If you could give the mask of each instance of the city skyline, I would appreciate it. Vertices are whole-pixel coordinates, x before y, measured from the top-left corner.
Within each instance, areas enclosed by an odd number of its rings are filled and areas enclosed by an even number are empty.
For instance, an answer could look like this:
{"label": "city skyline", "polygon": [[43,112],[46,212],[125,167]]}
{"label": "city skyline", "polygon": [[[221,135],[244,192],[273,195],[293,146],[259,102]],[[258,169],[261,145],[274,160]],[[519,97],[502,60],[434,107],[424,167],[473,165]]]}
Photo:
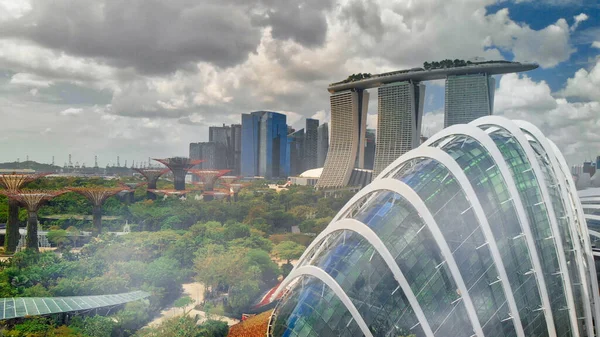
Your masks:
{"label": "city skyline", "polygon": [[[239,114],[260,109],[285,113],[291,126],[297,127],[305,116],[329,122],[327,84],[359,71],[376,73],[422,66],[422,62],[446,59],[469,59],[476,57],[537,62],[542,67],[526,75],[508,75],[497,78],[495,114],[535,121],[562,150],[570,163],[596,156],[587,149],[600,144],[591,126],[600,122],[599,85],[600,9],[581,1],[544,1],[544,15],[537,15],[539,2],[525,1],[496,2],[485,0],[462,3],[425,1],[412,5],[381,0],[366,4],[353,0],[312,2],[296,7],[281,3],[262,6],[262,10],[249,17],[248,4],[223,5],[219,4],[177,2],[149,7],[143,3],[136,4],[131,18],[126,20],[114,13],[124,13],[120,3],[90,2],[73,6],[66,0],[55,6],[36,1],[0,0],[0,93],[2,129],[0,136],[0,162],[29,159],[49,163],[53,157],[60,167],[69,155],[90,167],[96,154],[102,166],[117,160],[144,161],[149,156],[186,155],[188,143],[208,141],[207,126],[239,123]],[[424,104],[423,131],[426,136],[437,132],[443,124],[444,87],[440,82],[428,86]],[[197,33],[194,23],[223,24],[223,31]],[[132,57],[133,40],[141,41],[147,58]],[[377,127],[375,102],[371,102],[367,124],[371,129]],[[218,15],[226,10],[232,15]]]}

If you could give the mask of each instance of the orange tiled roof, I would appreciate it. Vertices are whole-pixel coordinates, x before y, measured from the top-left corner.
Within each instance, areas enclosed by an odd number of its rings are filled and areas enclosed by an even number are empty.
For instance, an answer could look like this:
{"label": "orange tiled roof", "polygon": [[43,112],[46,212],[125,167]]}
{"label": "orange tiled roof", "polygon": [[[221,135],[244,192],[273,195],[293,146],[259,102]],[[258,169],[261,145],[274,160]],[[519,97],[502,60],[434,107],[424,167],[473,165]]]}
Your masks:
{"label": "orange tiled roof", "polygon": [[267,327],[273,310],[270,310],[249,318],[235,325],[231,326],[229,332],[228,337],[266,337]]}

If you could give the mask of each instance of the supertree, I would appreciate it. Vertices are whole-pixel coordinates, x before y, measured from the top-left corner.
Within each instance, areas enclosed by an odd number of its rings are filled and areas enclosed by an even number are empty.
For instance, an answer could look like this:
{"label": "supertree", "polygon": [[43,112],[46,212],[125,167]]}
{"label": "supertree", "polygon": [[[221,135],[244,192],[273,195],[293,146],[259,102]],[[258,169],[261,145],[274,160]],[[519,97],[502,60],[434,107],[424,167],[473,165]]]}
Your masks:
{"label": "supertree", "polygon": [[[146,179],[147,183],[147,189],[149,190],[157,188],[157,182],[160,177],[164,174],[170,170],[167,168],[160,169],[154,168],[133,168],[138,172]],[[147,194],[147,198],[152,200],[156,198],[156,195],[148,191]]]}
{"label": "supertree", "polygon": [[95,235],[99,235],[101,233],[102,225],[102,206],[106,199],[118,193],[128,189],[124,187],[118,187],[114,188],[106,187],[83,187],[79,188],[69,188],[70,191],[80,194],[87,198],[90,203],[92,204],[93,224]]}
{"label": "supertree", "polygon": [[239,193],[241,190],[245,185],[240,183],[231,183],[233,184],[229,184],[230,192],[233,196],[234,202],[237,202],[238,200]]}
{"label": "supertree", "polygon": [[53,191],[31,190],[25,191],[15,191],[11,192],[7,191],[3,193],[10,199],[15,201],[27,209],[28,213],[26,243],[27,249],[39,251],[38,236],[37,225],[38,227],[38,211],[43,204],[49,200],[61,194],[65,193],[65,191]]}
{"label": "supertree", "polygon": [[174,179],[174,189],[179,191],[185,190],[185,178],[189,170],[194,166],[200,164],[204,160],[193,160],[189,158],[185,157],[171,157],[173,158],[157,159],[153,159],[168,167],[171,171],[173,175]]}
{"label": "supertree", "polygon": [[236,183],[237,179],[238,180],[242,178],[239,176],[223,176],[219,178],[225,186],[229,188],[228,199],[228,201],[231,201],[231,196],[233,196],[234,201],[238,201],[238,195],[240,191],[245,185],[241,183]]}
{"label": "supertree", "polygon": [[228,194],[224,192],[218,191],[207,191],[202,193],[204,200],[209,201],[214,199],[215,200],[223,200]]}
{"label": "supertree", "polygon": [[135,189],[136,189],[141,186],[147,184],[147,182],[127,183],[120,182],[119,184],[122,186],[126,188],[126,189],[121,192],[124,193],[118,196],[122,196],[126,203],[130,204],[134,203],[135,199],[134,200]]}
{"label": "supertree", "polygon": [[[4,246],[6,253],[12,253],[16,250],[20,237],[18,224],[19,202],[10,198],[8,200],[8,217],[6,227],[6,232]],[[12,174],[0,174],[0,186],[4,188],[9,192],[16,192],[27,184],[48,174],[49,173],[31,174],[18,174],[14,173]]]}
{"label": "supertree", "polygon": [[199,177],[203,183],[204,191],[214,191],[214,186],[217,180],[222,176],[231,171],[232,170],[190,170],[190,174],[191,173]]}
{"label": "supertree", "polygon": [[190,191],[182,191],[171,189],[154,189],[150,190],[150,188],[147,192],[152,193],[156,196],[164,196],[162,197],[174,196],[181,197],[179,196],[184,196]]}

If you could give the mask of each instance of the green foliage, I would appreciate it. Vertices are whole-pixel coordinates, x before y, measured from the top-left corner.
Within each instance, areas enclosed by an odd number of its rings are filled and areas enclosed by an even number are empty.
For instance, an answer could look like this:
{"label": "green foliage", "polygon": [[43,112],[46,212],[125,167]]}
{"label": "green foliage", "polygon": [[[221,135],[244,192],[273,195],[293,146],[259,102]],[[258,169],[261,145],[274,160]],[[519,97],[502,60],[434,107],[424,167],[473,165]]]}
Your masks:
{"label": "green foliage", "polygon": [[47,238],[49,242],[57,246],[61,247],[71,242],[71,238],[70,240],[69,233],[65,230],[52,230],[47,233]]}
{"label": "green foliage", "polygon": [[224,322],[209,320],[199,326],[197,323],[198,319],[186,315],[182,316],[174,317],[165,321],[159,326],[155,328],[146,328],[139,331],[134,335],[138,337],[219,337],[226,337],[229,329],[226,323]]}
{"label": "green foliage", "polygon": [[229,328],[226,322],[219,321],[215,320],[208,320],[202,324],[198,327],[200,336],[213,337],[227,337],[229,330]]}
{"label": "green foliage", "polygon": [[300,258],[306,247],[294,242],[290,241],[283,241],[275,246],[273,249],[273,254],[279,258],[287,261],[289,264],[291,260]]}
{"label": "green foliage", "polygon": [[115,322],[112,318],[103,316],[95,315],[97,316],[89,316],[82,319],[77,319],[72,322],[71,327],[76,328],[81,331],[84,336],[91,337],[111,337],[113,333],[113,330],[116,326]]}
{"label": "green foliage", "polygon": [[[174,198],[152,201],[141,200],[145,197],[144,188],[136,192],[137,202],[127,206],[115,197],[108,199],[103,208],[104,215],[121,217],[109,229],[121,230],[124,220],[137,224],[131,226],[133,232],[122,236],[107,234],[92,239],[79,236],[78,246],[86,243],[80,252],[65,250],[61,256],[52,252],[36,253],[28,251],[18,253],[10,260],[0,264],[0,297],[20,297],[76,296],[117,293],[144,289],[152,294],[149,300],[129,303],[120,310],[113,311],[111,317],[95,317],[75,318],[70,326],[59,326],[51,320],[26,320],[6,333],[10,336],[36,336],[37,331],[45,331],[43,336],[129,336],[146,323],[155,313],[181,296],[181,284],[193,276],[207,286],[206,307],[214,305],[216,311],[237,315],[245,311],[259,295],[274,285],[282,270],[272,261],[271,250],[278,256],[294,256],[315,237],[310,235],[289,233],[291,226],[300,225],[303,231],[317,233],[327,225],[333,216],[352,195],[340,192],[340,198],[324,198],[322,193],[311,188],[294,186],[278,193],[267,188],[264,182],[254,182],[240,193],[237,203],[196,201],[192,198],[182,201]],[[91,207],[85,198],[75,193],[68,193],[56,198],[40,211],[41,219],[46,219],[46,228],[52,227],[47,237],[54,244],[68,249],[81,232],[91,227],[91,222],[82,216],[91,214]],[[196,327],[194,318],[169,319],[161,328],[143,330],[150,336],[223,336],[227,333],[226,324],[217,321]],[[51,178],[32,183],[31,188],[60,189],[70,186],[113,186],[117,182],[98,179],[64,178]],[[0,220],[6,217],[6,199],[0,195]],[[284,273],[289,273],[290,266],[286,264]],[[22,221],[27,213],[22,209]],[[159,182],[163,187],[171,183]],[[274,244],[281,244],[275,251]]]}

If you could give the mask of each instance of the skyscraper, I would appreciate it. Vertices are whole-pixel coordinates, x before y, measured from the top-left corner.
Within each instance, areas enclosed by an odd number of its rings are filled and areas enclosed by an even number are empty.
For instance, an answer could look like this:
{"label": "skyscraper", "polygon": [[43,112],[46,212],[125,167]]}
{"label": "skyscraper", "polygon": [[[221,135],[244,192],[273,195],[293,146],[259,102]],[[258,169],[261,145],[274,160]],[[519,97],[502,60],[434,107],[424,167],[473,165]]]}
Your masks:
{"label": "skyscraper", "polygon": [[376,147],[376,129],[366,129],[365,142],[365,149],[364,168],[368,170],[373,170],[374,165],[375,161]]}
{"label": "skyscraper", "polygon": [[305,129],[301,129],[288,135],[288,140],[289,150],[288,148],[289,158],[288,162],[289,164],[289,176],[296,176],[307,170],[306,163],[305,151],[306,141]]}
{"label": "skyscraper", "polygon": [[241,125],[237,124],[234,124],[230,126],[222,125],[224,126],[213,126],[209,127],[209,141],[216,143],[216,156],[219,157],[219,163],[223,162],[226,163],[224,167],[212,167],[218,169],[228,169],[232,170],[232,174],[237,175],[240,173],[239,162],[239,155],[241,151]]}
{"label": "skyscraper", "polygon": [[[203,160],[203,162],[193,167],[199,169],[220,169],[225,168],[227,164],[225,156],[221,155],[222,149],[223,145],[215,142],[201,142],[197,143],[190,143],[189,148],[189,158],[192,160]],[[198,177],[192,175],[192,181],[197,182],[199,181]]]}
{"label": "skyscraper", "polygon": [[322,174],[316,186],[318,188],[339,188],[344,187],[348,184],[352,171],[355,167],[360,168],[364,167],[365,132],[369,93],[365,90],[346,90],[334,93],[330,96],[331,108],[331,117],[332,129],[330,146]]}
{"label": "skyscraper", "polygon": [[233,170],[232,175],[241,175],[241,148],[242,132],[242,128],[241,124],[232,124],[231,127],[232,131],[233,143]]}
{"label": "skyscraper", "polygon": [[387,84],[378,88],[378,113],[377,142],[373,177],[375,177],[386,167],[403,154],[420,145],[421,126],[425,89],[425,85],[411,81],[405,81]]}
{"label": "skyscraper", "polygon": [[305,122],[304,137],[304,170],[306,170],[318,167],[318,133],[319,121],[315,119],[307,118]]}
{"label": "skyscraper", "polygon": [[322,123],[318,128],[317,154],[317,167],[323,167],[328,153],[329,147],[329,132],[328,123]]}
{"label": "skyscraper", "polygon": [[286,116],[280,113],[265,111],[258,111],[248,114],[242,114],[241,174],[245,176],[262,176],[268,179],[280,177],[287,177],[288,173],[286,169],[289,168],[287,150],[288,146]]}
{"label": "skyscraper", "polygon": [[444,128],[456,124],[466,124],[480,117],[492,115],[493,109],[495,86],[495,80],[491,75],[484,73],[479,74],[457,75],[448,76],[446,80],[445,93],[445,105]]}

